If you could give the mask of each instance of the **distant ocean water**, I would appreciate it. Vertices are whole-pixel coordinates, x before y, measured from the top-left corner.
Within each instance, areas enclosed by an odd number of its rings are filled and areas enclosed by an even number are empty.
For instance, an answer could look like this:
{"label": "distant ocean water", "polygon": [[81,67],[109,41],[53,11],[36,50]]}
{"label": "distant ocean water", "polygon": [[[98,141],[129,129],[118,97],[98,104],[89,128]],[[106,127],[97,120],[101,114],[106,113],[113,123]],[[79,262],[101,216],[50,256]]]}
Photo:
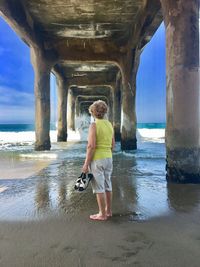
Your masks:
{"label": "distant ocean water", "polygon": [[[34,131],[35,129],[35,125],[33,124],[0,124],[0,132],[17,132],[30,131]],[[166,125],[165,123],[138,123],[137,126],[137,128],[142,129],[142,128],[153,129],[163,129],[167,126]],[[56,126],[55,124],[51,124],[50,127],[51,130],[56,130]]]}
{"label": "distant ocean water", "polygon": [[[35,125],[33,124],[0,124],[0,132],[17,132],[30,131],[34,131],[35,129]],[[50,126],[51,130],[56,130],[56,126],[55,124],[51,124]]]}

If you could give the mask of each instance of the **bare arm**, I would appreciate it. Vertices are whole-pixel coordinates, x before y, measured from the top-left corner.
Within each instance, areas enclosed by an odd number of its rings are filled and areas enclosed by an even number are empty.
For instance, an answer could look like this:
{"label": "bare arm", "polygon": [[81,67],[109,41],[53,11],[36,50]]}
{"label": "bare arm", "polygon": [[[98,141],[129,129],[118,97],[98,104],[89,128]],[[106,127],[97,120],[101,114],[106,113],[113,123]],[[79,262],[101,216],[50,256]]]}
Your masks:
{"label": "bare arm", "polygon": [[88,142],[87,149],[85,162],[83,166],[82,170],[84,173],[88,172],[88,167],[90,163],[92,160],[93,156],[96,146],[96,127],[95,123],[92,123],[89,129],[88,140]]}
{"label": "bare arm", "polygon": [[112,152],[114,150],[115,144],[115,139],[113,135],[112,140]]}

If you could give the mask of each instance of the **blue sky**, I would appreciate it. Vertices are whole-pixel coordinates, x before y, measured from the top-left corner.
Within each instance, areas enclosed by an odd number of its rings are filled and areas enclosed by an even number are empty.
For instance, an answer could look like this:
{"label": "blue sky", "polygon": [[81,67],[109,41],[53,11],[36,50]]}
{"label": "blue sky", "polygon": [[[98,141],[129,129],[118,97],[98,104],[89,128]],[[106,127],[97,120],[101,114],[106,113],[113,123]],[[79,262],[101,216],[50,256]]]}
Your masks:
{"label": "blue sky", "polygon": [[[0,101],[0,123],[34,123],[34,75],[32,66],[30,60],[30,49],[12,30],[8,24],[0,17]],[[136,105],[138,122],[165,122],[165,38],[164,27],[163,23],[154,36],[149,44],[147,44],[141,56],[137,79],[137,92]],[[56,121],[56,100],[55,79],[51,76],[51,104],[52,108],[51,115],[51,120]]]}
{"label": "blue sky", "polygon": [[136,102],[136,106],[137,118],[138,122],[166,122],[166,76],[165,43],[165,30],[163,22],[150,41],[146,46],[143,51],[140,59],[140,63],[138,71],[137,80]]}

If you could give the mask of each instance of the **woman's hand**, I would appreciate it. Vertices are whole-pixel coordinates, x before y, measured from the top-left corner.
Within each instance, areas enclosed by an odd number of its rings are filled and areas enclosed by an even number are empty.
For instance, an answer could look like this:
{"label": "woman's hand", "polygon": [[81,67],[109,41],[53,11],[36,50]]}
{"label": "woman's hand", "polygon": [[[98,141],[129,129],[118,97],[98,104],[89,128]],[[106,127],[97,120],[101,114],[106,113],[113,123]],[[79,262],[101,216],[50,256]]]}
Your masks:
{"label": "woman's hand", "polygon": [[85,173],[89,172],[89,169],[88,164],[85,163],[82,168],[82,172]]}

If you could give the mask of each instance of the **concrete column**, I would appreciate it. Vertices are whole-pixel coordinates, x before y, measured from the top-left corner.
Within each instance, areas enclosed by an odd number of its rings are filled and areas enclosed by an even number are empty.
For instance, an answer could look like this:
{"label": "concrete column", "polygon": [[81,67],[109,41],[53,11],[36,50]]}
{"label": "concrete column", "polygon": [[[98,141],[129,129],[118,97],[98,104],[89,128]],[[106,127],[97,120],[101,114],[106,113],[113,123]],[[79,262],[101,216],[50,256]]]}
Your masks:
{"label": "concrete column", "polygon": [[136,112],[135,100],[136,94],[136,77],[139,61],[139,53],[134,50],[131,50],[129,56],[128,54],[126,58],[123,58],[123,60],[121,64],[122,78],[122,99],[121,122],[121,149],[124,150],[130,150],[137,149],[136,128],[137,127]]}
{"label": "concrete column", "polygon": [[50,74],[51,66],[45,58],[42,52],[37,48],[31,48],[31,59],[34,70],[35,78],[34,82],[35,104],[35,136],[36,134],[35,150],[50,150],[51,145],[50,142],[50,137],[49,133],[50,129]]}
{"label": "concrete column", "polygon": [[66,80],[62,77],[57,75],[57,83],[58,101],[58,127],[57,140],[58,142],[67,141],[67,101],[68,91],[67,84]]}
{"label": "concrete column", "polygon": [[76,99],[74,94],[70,88],[68,95],[68,114],[67,118],[68,124],[68,129],[70,129],[74,131],[75,131],[75,101]]}
{"label": "concrete column", "polygon": [[109,108],[108,113],[108,117],[109,121],[113,124],[113,101],[114,95],[113,97],[114,93],[113,95],[114,88],[112,86],[110,89],[110,95],[108,99],[108,110]]}
{"label": "concrete column", "polygon": [[75,103],[75,107],[76,117],[80,116],[80,112],[79,99],[77,95]]}
{"label": "concrete column", "polygon": [[121,139],[121,134],[120,130],[121,126],[121,88],[122,84],[121,77],[118,75],[116,79],[116,83],[114,91],[114,99],[113,106],[114,104],[113,117],[113,124],[115,135],[115,139],[116,141],[120,141]]}
{"label": "concrete column", "polygon": [[161,0],[166,31],[167,61],[167,116],[166,139],[167,162],[166,167],[168,181],[184,183],[191,182],[200,183],[200,96],[199,73],[199,1],[195,0]]}

